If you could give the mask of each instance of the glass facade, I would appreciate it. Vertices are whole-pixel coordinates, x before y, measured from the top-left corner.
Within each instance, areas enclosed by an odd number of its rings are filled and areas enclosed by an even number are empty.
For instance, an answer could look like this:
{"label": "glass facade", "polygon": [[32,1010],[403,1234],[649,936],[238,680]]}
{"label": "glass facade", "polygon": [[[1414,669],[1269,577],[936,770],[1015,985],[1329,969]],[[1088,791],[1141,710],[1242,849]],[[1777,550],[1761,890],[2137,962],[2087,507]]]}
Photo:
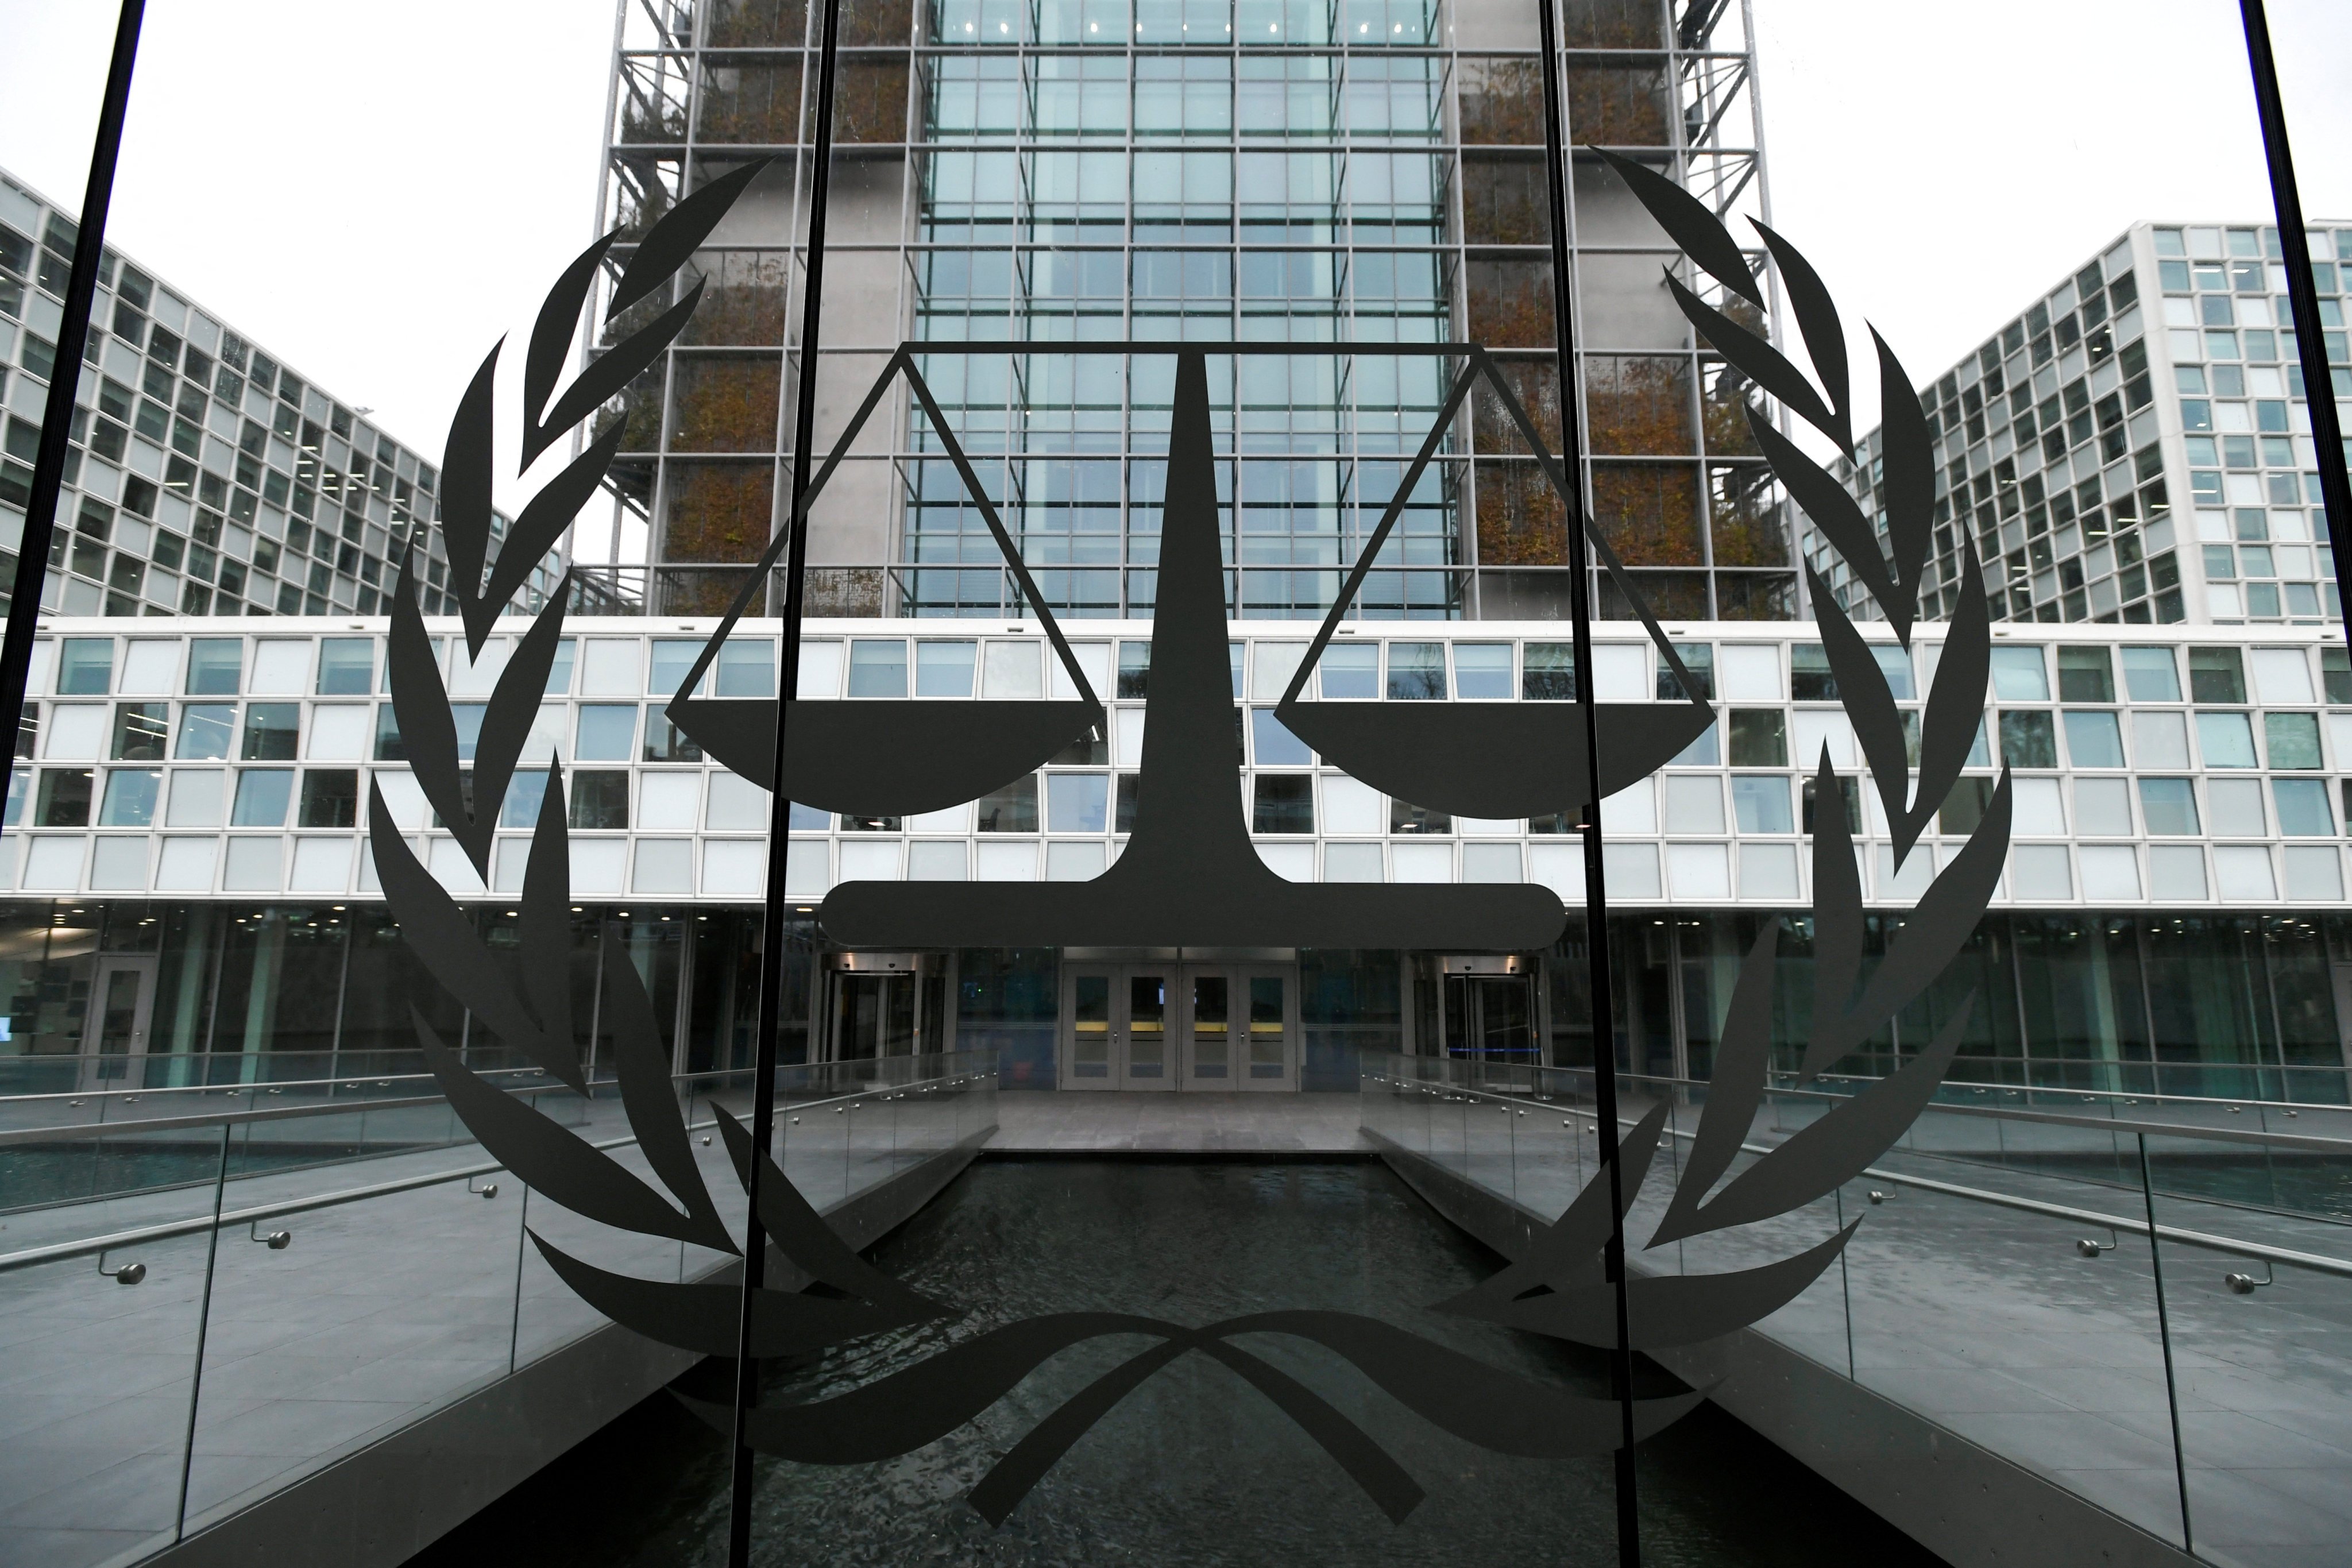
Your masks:
{"label": "glass facade", "polygon": [[[898,342],[1232,341],[1298,343],[1302,353],[1219,360],[1214,388],[1235,613],[1245,617],[1315,616],[1329,601],[1446,399],[1448,361],[1379,354],[1379,343],[1475,341],[1495,351],[1554,451],[1561,441],[1534,18],[1517,6],[1410,0],[1031,5],[950,1],[845,10],[817,434],[824,448]],[[626,236],[702,182],[757,154],[779,159],[698,263],[707,299],[691,334],[611,416],[627,424],[606,582],[657,614],[719,609],[770,533],[789,442],[796,250],[805,221],[805,128],[814,66],[801,7],[740,3],[667,27],[627,13],[606,201]],[[1738,619],[1792,616],[1791,546],[1739,411],[1744,384],[1656,301],[1655,269],[1674,256],[1613,174],[1577,152],[1569,229],[1582,332],[1583,431],[1596,514],[1661,615]],[[1171,362],[1160,356],[940,349],[916,360],[1050,602],[1067,614],[1117,618],[1150,608]],[[1654,0],[1585,0],[1566,8],[1563,67],[1570,140],[1654,163],[1727,214],[1763,209],[1749,50],[1736,7],[1685,22]],[[1548,618],[1565,613],[1563,510],[1498,401],[1482,390],[1450,426],[1356,608],[1364,616]],[[896,388],[814,510],[812,604],[835,614],[1017,616],[995,542],[919,408]]]}
{"label": "glass facade", "polygon": [[[1990,704],[1973,756],[1918,852],[1899,867],[1825,655],[1802,626],[1682,626],[1675,648],[1721,718],[1667,766],[1604,803],[1611,902],[1620,910],[1620,1047],[1640,1070],[1705,1077],[1738,956],[1767,917],[1807,924],[1816,786],[1803,762],[1828,752],[1878,924],[1889,930],[1976,827],[2000,767],[2012,773],[2014,845],[1992,909],[1944,990],[1982,990],[1957,1073],[1993,1083],[2341,1099],[2346,834],[2352,829],[2352,658],[2317,634],[2231,628],[2052,628],[2033,643],[1994,639]],[[105,620],[58,623],[40,649],[9,795],[0,876],[28,956],[13,990],[6,1056],[105,1055],[90,1009],[101,963],[154,952],[144,1073],[265,1077],[411,1050],[380,1012],[399,990],[360,805],[380,790],[419,858],[494,931],[519,889],[548,757],[565,762],[581,962],[593,973],[595,922],[615,923],[675,1020],[678,1070],[740,1065],[751,1035],[754,907],[765,872],[767,796],[709,760],[661,714],[709,626],[576,618],[569,626],[503,810],[487,887],[414,783],[384,685],[382,633],[310,627],[132,633]],[[1111,723],[979,801],[905,819],[794,810],[785,890],[804,912],[843,880],[1089,879],[1118,858],[1133,823],[1151,661],[1133,623],[1073,621],[1067,631]],[[1231,663],[1243,797],[1258,855],[1286,878],[1329,882],[1538,882],[1581,907],[1581,850],[1559,819],[1463,819],[1392,799],[1315,754],[1274,711],[1306,646],[1298,631],[1236,624]],[[1574,943],[1541,957],[1539,989],[1487,998],[1475,1025],[1427,953],[1297,953],[1302,1084],[1344,1085],[1360,1050],[1488,1054],[1499,1007],[1551,1060],[1579,1060],[1589,1038]],[[799,696],[848,701],[1067,699],[1067,680],[1035,634],[931,621],[846,619],[809,624]],[[1307,689],[1316,702],[1559,702],[1579,689],[1572,652],[1556,623],[1343,631]],[[1055,1085],[1060,953],[964,950],[935,963],[956,1001],[924,1005],[959,1047],[996,1048],[1009,1086]],[[1593,687],[1603,701],[1668,701],[1676,685],[1650,646],[1610,635],[1597,645]],[[706,694],[753,698],[771,691],[774,623],[746,622],[712,667]],[[512,644],[494,634],[478,663],[440,648],[464,748]],[[1915,655],[1874,644],[1904,722],[1914,730],[1941,651],[1933,627]],[[790,1058],[822,1058],[841,1046],[804,1022],[824,1014],[814,944],[797,976]],[[1924,1003],[1847,1065],[1879,1070],[1942,1020]],[[1801,991],[1804,944],[1790,943],[1788,992]],[[324,986],[348,998],[338,1018],[310,1005]]]}

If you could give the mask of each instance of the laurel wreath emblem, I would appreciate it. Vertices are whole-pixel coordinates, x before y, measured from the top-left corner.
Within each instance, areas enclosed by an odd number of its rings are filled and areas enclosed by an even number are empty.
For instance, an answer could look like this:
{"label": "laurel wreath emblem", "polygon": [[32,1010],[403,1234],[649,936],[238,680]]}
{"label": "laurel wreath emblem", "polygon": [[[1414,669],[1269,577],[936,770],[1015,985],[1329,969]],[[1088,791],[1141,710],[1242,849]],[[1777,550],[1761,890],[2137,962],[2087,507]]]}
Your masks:
{"label": "laurel wreath emblem", "polygon": [[[904,1455],[968,1423],[1062,1350],[1107,1335],[1153,1342],[1064,1401],[993,1465],[969,1501],[998,1524],[1097,1421],[1165,1365],[1196,1352],[1228,1366],[1329,1455],[1389,1517],[1402,1521],[1423,1497],[1419,1484],[1349,1417],[1234,1340],[1274,1333],[1318,1343],[1423,1418],[1463,1440],[1505,1455],[1552,1458],[1604,1454],[1621,1443],[1620,1405],[1509,1373],[1401,1326],[1360,1314],[1306,1310],[1262,1312],[1197,1327],[1110,1311],[1055,1312],[992,1329],[830,1399],[752,1409],[743,1429],[757,1450],[802,1464],[852,1465]],[[452,1105],[484,1148],[550,1201],[614,1228],[740,1256],[698,1165],[669,1080],[667,1046],[635,964],[608,951],[602,1014],[625,1115],[656,1186],[466,1067],[413,1007],[420,1049]],[[1742,962],[1706,1108],[1649,1247],[1783,1215],[1831,1193],[1889,1148],[1943,1081],[1970,1012],[1965,1004],[1915,1058],[1730,1174],[1766,1089],[1782,919],[1773,919]],[[588,1091],[570,989],[569,859],[562,767],[551,758],[522,882],[517,959],[493,954],[397,828],[379,787],[370,792],[370,842],[384,897],[422,967],[488,1031],[584,1096]],[[1975,831],[1916,903],[1874,966],[1864,964],[1864,905],[1852,831],[1842,810],[1817,811],[1812,841],[1813,1012],[1798,1081],[1810,1080],[1861,1043],[1939,977],[1988,905],[2008,850],[2011,790],[2004,772]],[[489,699],[469,777],[461,766],[453,711],[418,604],[413,536],[393,602],[387,668],[396,717],[422,792],[488,886],[495,828],[557,649],[566,603],[554,595],[519,640]],[[1990,642],[1979,571],[1965,542],[1962,588],[1920,725],[1916,777],[1896,700],[1867,643],[1817,577],[1811,579],[1822,638],[1900,862],[1910,856],[1965,765],[1984,710]],[[1876,333],[1885,464],[1884,538],[1832,477],[1750,405],[1748,417],[1774,475],[1846,560],[1904,647],[1912,644],[1933,513],[1930,437],[1906,374]],[[441,522],[468,654],[475,657],[528,573],[596,490],[623,438],[618,420],[543,486],[495,551],[491,523],[494,347],[469,384],[448,434]],[[784,1357],[955,1314],[955,1309],[895,1279],[845,1245],[735,1118],[713,1111],[739,1182],[759,1160],[761,1218],[776,1249],[830,1294],[760,1288],[751,1299],[752,1356]],[[1502,1271],[1433,1310],[1605,1350],[1616,1345],[1615,1285],[1603,1279],[1602,1251],[1613,1225],[1606,1180],[1597,1178]],[[526,466],[619,394],[676,340],[699,300],[700,283],[593,359],[558,392],[569,344],[619,230],[584,249],[544,297],[524,359],[521,463]],[[1668,269],[1666,280],[1689,321],[1738,374],[1843,449],[1853,447],[1843,326],[1826,291],[1799,251],[1758,224],[1788,288],[1812,376]],[[1860,1219],[1803,1252],[1745,1271],[1629,1279],[1633,1349],[1663,1349],[1731,1334],[1796,1298],[1837,1258]],[[736,1284],[641,1279],[589,1265],[531,1232],[536,1249],[566,1285],[614,1322],[704,1356],[735,1355],[740,1292]],[[618,271],[603,321],[663,298],[761,164],[711,182],[661,218]],[[1766,302],[1743,253],[1715,214],[1656,173],[1603,153],[1701,274],[1760,311]],[[1619,1145],[1625,1206],[1643,1187],[1667,1124],[1663,1102],[1642,1116]],[[1636,1439],[1673,1423],[1705,1396],[1695,1391],[1633,1401]],[[1825,806],[1841,790],[1825,747],[1813,781]],[[1556,487],[1570,478],[1519,417]],[[733,1413],[679,1394],[722,1430]]]}

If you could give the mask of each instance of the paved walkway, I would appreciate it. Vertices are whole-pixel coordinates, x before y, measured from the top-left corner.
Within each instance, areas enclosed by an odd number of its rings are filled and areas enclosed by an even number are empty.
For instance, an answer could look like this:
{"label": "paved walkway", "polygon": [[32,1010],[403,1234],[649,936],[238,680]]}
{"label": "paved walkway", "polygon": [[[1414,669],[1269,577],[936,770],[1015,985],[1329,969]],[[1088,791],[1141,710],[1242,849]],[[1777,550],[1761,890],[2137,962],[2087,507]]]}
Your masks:
{"label": "paved walkway", "polygon": [[1360,1129],[1360,1097],[1355,1093],[1002,1092],[997,1100],[999,1129],[984,1148],[985,1154],[1153,1154],[1298,1155],[1370,1152]]}

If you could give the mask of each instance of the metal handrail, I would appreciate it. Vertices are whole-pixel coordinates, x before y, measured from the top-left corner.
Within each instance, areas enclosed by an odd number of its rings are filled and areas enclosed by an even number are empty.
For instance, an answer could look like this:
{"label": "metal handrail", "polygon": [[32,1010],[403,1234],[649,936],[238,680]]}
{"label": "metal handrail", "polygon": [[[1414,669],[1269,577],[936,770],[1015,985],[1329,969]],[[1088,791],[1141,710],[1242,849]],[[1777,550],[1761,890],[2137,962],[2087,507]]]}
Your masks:
{"label": "metal handrail", "polygon": [[[339,1102],[319,1102],[244,1110],[67,1122],[0,1130],[0,1146],[64,1141],[120,1132],[147,1133],[185,1128],[314,1116],[343,1116],[425,1104],[446,1103],[446,1097],[437,1094]],[[669,1075],[672,1084],[695,1086],[751,1077],[749,1068],[679,1072]],[[533,1081],[508,1088],[510,1093],[553,1091],[565,1086],[550,1080],[542,1068],[497,1068],[490,1073],[528,1073]],[[909,1058],[876,1059],[921,1061],[985,1054],[976,1050],[929,1053]],[[415,1079],[433,1081],[430,1073],[373,1080],[380,1084]],[[591,1089],[618,1081],[613,1077],[593,1077],[589,1081]],[[58,1095],[0,1100],[0,1106],[32,1099],[57,1099]],[[186,1092],[200,1086],[185,1086],[172,1090],[139,1092]],[[292,1083],[266,1086],[273,1089],[299,1087]],[[313,1083],[343,1083],[346,1079],[307,1080]],[[820,1063],[802,1065],[823,1067],[841,1064]]]}
{"label": "metal handrail", "polygon": [[[2058,1111],[1952,1103],[1932,1100],[1924,1110],[2000,1120],[2073,1126],[2157,1137],[2197,1139],[2212,1142],[2239,1142],[2339,1155],[2352,1155],[2352,1138],[2103,1117],[2083,1116]],[[1675,1089],[1711,1089],[1709,1081],[1654,1074],[1623,1075],[1623,1081],[1633,1086],[1654,1085]],[[1820,1089],[1767,1084],[1765,1094],[1834,1102],[1845,1102],[1851,1096]],[[1451,1058],[1415,1057],[1391,1052],[1389,1061],[1463,1065]],[[2169,1097],[2175,1103],[2245,1105],[2257,1102]],[[1589,1072],[1586,1068],[1549,1067],[1531,1070],[1568,1075]],[[1444,1088],[1497,1095],[1505,1091],[1449,1083]],[[1431,1080],[1400,1077],[1401,1081],[1428,1084]],[[1882,1080],[1850,1078],[1845,1081],[1875,1082]]]}
{"label": "metal handrail", "polygon": [[[2051,1217],[2063,1218],[2219,1252],[2352,1279],[2352,1261],[2162,1225],[2151,1226],[2149,1222],[1930,1179],[1872,1166],[1856,1173],[1863,1177]],[[1534,1104],[1548,1111],[1597,1121],[1596,1113],[1578,1108],[1528,1101],[1494,1091],[1407,1079],[1386,1079],[1375,1076],[1373,1079],[1434,1095],[1441,1092],[1508,1106]],[[1775,1146],[1742,1141],[1741,1151],[1760,1156],[1770,1153]],[[1685,1142],[1694,1140],[1696,1132],[1673,1129],[1670,1135]],[[1631,1129],[1636,1119],[1620,1118],[1621,1125]],[[1389,1142],[1377,1130],[1367,1130]]]}
{"label": "metal handrail", "polygon": [[[263,1218],[310,1212],[506,1171],[506,1166],[494,1161],[352,1188],[154,1225],[0,1255],[0,1273],[205,1231],[221,1226],[247,1225]],[[845,1101],[898,1098],[914,1089],[990,1080],[992,1073],[965,1072],[834,1098]],[[601,1151],[629,1146],[640,1141],[633,1134],[590,1143],[589,1147]],[[687,1121],[688,1131],[716,1126],[716,1118]],[[833,1104],[834,1099],[807,1102],[803,1109]]]}

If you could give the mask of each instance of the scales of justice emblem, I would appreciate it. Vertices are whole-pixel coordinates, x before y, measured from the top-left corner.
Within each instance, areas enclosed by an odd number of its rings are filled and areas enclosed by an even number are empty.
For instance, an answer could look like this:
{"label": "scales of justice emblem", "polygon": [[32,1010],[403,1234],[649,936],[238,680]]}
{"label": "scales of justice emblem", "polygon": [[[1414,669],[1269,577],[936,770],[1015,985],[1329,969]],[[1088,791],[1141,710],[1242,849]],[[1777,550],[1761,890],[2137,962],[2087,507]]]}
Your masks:
{"label": "scales of justice emblem", "polygon": [[[1132,836],[1108,870],[1089,882],[845,882],[817,910],[824,938],[845,947],[1252,946],[1527,951],[1551,946],[1567,921],[1560,899],[1543,886],[1298,884],[1274,874],[1252,848],[1239,787],[1207,358],[1290,350],[1292,344],[1049,343],[1035,352],[1173,354],[1176,371],[1141,771]],[[1301,1308],[1198,1325],[1075,1309],[983,1330],[842,1394],[747,1410],[740,1431],[757,1451],[801,1464],[866,1464],[914,1451],[971,1421],[1065,1349],[1106,1336],[1135,1342],[1135,1353],[1061,1402],[996,1461],[968,1500],[999,1524],[1094,1424],[1165,1365],[1196,1352],[1233,1370],[1399,1522],[1423,1500],[1422,1486],[1348,1414],[1249,1347],[1254,1335],[1304,1340],[1457,1439],[1507,1456],[1607,1455],[1687,1414],[1706,1390],[1605,1399],[1503,1370],[1385,1318]],[[1331,344],[1332,352],[1430,354],[1456,366],[1443,409],[1319,628],[1276,711],[1322,758],[1398,799],[1472,817],[1570,816],[1660,767],[1714,723],[1716,715],[1598,531],[1587,532],[1685,696],[1658,703],[1596,704],[1597,760],[1572,704],[1310,701],[1306,685],[1471,388],[1484,377],[1579,521],[1571,479],[1479,345]],[[813,500],[897,377],[904,376],[1079,695],[1074,700],[759,700],[691,696],[789,541],[780,530],[667,710],[717,762],[771,788],[781,718],[785,795],[830,812],[900,816],[973,801],[1106,725],[1106,711],[921,374],[921,354],[1034,346],[906,343],[891,358],[808,490]],[[539,1255],[573,1291],[616,1323],[688,1352],[734,1358],[747,1296],[723,1267],[742,1251],[719,1213],[670,1081],[670,1047],[633,963],[608,950],[598,1026],[645,1175],[473,1073],[415,1010],[422,1054],[470,1132],[542,1198],[616,1230],[707,1249],[712,1275],[682,1282],[610,1272],[530,1235]],[[1406,1304],[1622,1354],[1719,1340],[1793,1301],[1837,1259],[1861,1219],[1771,1263],[1722,1273],[1607,1272],[1603,1263],[1668,1131],[1664,1101],[1623,1129],[1615,1160],[1493,1277],[1446,1301]],[[1831,1194],[1893,1144],[1941,1084],[1968,1025],[1969,1002],[1908,1061],[1759,1153],[1746,1144],[1767,1088],[1784,919],[1769,918],[1740,967],[1705,1106],[1644,1249],[1784,1216]],[[568,978],[572,939],[563,771],[551,759],[520,894],[517,953],[493,953],[371,793],[370,841],[383,892],[423,971],[499,1041],[583,1095],[591,1092]],[[2007,855],[2011,796],[2005,772],[1973,833],[1865,963],[1866,908],[1846,814],[1827,808],[1811,826],[1811,1006],[1793,1082],[1808,1083],[1932,986],[1985,911]],[[1815,577],[1817,624],[1898,863],[1914,854],[1973,747],[1984,710],[1990,641],[1979,568],[1968,554],[1915,742],[1867,641]],[[396,717],[423,793],[488,883],[495,827],[556,651],[566,607],[559,593],[529,625],[494,688],[467,778],[411,562],[394,597],[387,667]],[[773,1249],[823,1293],[760,1286],[748,1294],[751,1355],[786,1358],[957,1315],[845,1246],[732,1113],[712,1103],[714,1123]],[[1868,519],[1835,479],[1751,406],[1749,426],[1784,490],[1842,553],[1899,644],[1915,641],[1934,504],[1930,436],[1906,374],[1875,335],[1885,457],[1883,521]],[[623,437],[620,420],[593,437],[490,548],[494,348],[462,398],[446,450],[441,524],[469,655],[477,656],[527,574],[598,488]],[[521,374],[524,467],[624,391],[681,332],[702,294],[699,281],[558,388],[568,347],[616,233],[593,243],[559,279],[540,310]],[[1781,271],[1812,374],[1667,272],[1685,315],[1738,373],[1843,450],[1853,445],[1844,337],[1835,308],[1800,253],[1759,224]],[[709,183],[653,226],[620,269],[604,321],[660,302],[761,164]],[[1659,174],[1608,157],[1672,239],[1727,299],[1766,304],[1748,261],[1716,216]],[[1825,750],[1813,780],[1824,802],[1843,789]],[[734,1411],[678,1394],[723,1431]],[[1366,1092],[1428,1092],[1374,1081]]]}

